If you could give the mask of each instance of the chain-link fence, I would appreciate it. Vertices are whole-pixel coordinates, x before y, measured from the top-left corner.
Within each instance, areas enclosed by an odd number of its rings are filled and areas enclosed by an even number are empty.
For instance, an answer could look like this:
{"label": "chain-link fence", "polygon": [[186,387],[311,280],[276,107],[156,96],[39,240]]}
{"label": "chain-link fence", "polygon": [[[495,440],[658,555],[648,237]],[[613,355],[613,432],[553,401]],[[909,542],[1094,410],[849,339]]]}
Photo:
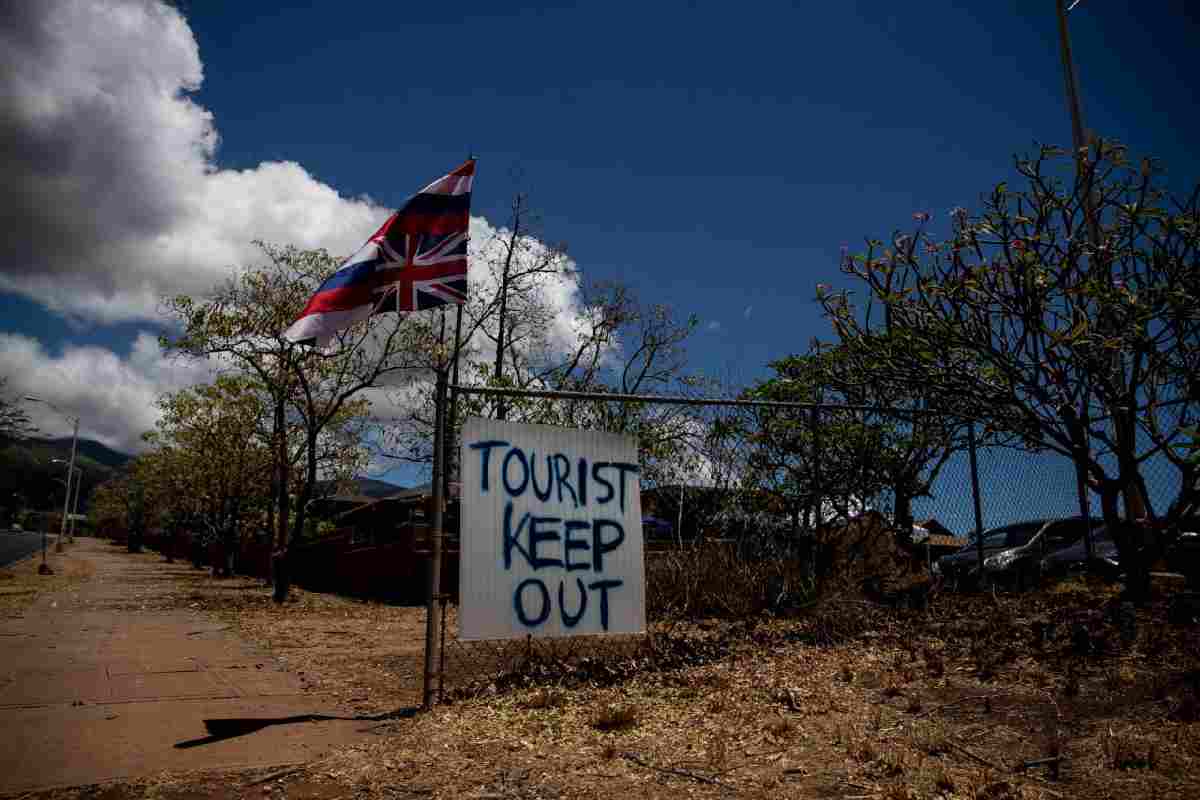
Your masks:
{"label": "chain-link fence", "polygon": [[[837,531],[854,519],[875,511],[897,540],[905,540],[905,525],[935,536],[913,560],[913,568],[927,575],[938,553],[948,553],[974,539],[976,532],[1023,522],[1081,517],[1081,490],[1074,464],[1062,454],[1028,448],[1021,440],[963,419],[914,409],[890,410],[843,406],[785,407],[780,406],[723,407],[720,418],[706,418],[706,430],[721,429],[737,438],[734,448],[726,440],[696,473],[704,478],[693,485],[659,485],[644,487],[648,635],[460,641],[454,595],[443,596],[439,679],[444,692],[477,692],[544,672],[543,677],[573,674],[588,680],[617,674],[654,653],[654,635],[680,619],[748,616],[779,603],[782,595],[811,593],[834,562],[820,555],[821,531]],[[1141,465],[1151,507],[1162,509],[1174,498],[1173,467],[1159,456]],[[1094,492],[1082,492],[1089,516],[1101,516]],[[843,558],[870,560],[865,553],[842,552]]]}

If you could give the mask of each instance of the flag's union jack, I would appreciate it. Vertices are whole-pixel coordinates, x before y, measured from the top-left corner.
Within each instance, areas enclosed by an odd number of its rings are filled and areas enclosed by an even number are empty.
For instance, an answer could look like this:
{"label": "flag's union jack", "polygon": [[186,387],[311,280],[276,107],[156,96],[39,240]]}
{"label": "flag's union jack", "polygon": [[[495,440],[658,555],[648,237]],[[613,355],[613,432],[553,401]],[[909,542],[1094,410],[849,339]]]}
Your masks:
{"label": "flag's union jack", "polygon": [[467,293],[467,252],[470,199],[475,163],[472,159],[417,193],[328,278],[310,300],[300,316],[284,334],[289,341],[323,344],[337,331],[377,313],[392,311],[415,311],[446,304],[463,304]]}

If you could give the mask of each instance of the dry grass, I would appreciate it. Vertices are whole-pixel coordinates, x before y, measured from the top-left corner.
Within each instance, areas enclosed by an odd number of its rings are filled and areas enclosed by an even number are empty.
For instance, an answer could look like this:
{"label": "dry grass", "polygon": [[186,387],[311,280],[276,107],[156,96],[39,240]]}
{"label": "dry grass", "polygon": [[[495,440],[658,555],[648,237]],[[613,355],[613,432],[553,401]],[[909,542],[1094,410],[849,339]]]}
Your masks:
{"label": "dry grass", "polygon": [[1154,769],[1156,765],[1158,744],[1149,737],[1140,735],[1130,730],[1115,732],[1110,728],[1101,737],[1101,749],[1105,766],[1112,770]]}
{"label": "dry grass", "polygon": [[[287,797],[368,800],[399,797],[608,798],[613,797],[950,797],[982,799],[1200,797],[1200,742],[1192,722],[1200,711],[1192,681],[1200,672],[1200,631],[1166,625],[1158,604],[1138,611],[1141,639],[1133,650],[1117,645],[1095,595],[1075,590],[1022,597],[942,596],[927,613],[886,611],[857,602],[824,604],[819,616],[742,626],[715,624],[700,630],[715,646],[692,644],[703,657],[668,668],[637,668],[606,677],[600,668],[568,689],[551,665],[524,665],[521,680],[495,680],[493,689],[387,727],[376,740],[339,751],[284,782]],[[277,609],[251,581],[215,581],[198,574],[181,576],[169,601],[211,609],[312,677],[310,689],[379,708],[399,704],[419,685],[419,672],[396,667],[421,654],[422,611],[380,606],[297,592],[295,601]],[[1071,626],[1086,630],[1092,646],[1084,657],[1072,650]],[[256,796],[236,776],[226,797]],[[1035,623],[1058,632],[1033,648]],[[1062,767],[1027,767],[1023,764],[1057,757]],[[1152,663],[1130,654],[1156,648]],[[187,800],[216,796],[200,786]]]}
{"label": "dry grass", "polygon": [[11,612],[18,611],[34,602],[43,593],[69,591],[91,577],[95,571],[94,566],[87,559],[73,555],[68,544],[66,552],[60,553],[48,552],[47,563],[54,572],[50,575],[42,575],[37,572],[42,560],[39,552],[0,570],[0,609]]}
{"label": "dry grass", "polygon": [[708,543],[682,549],[648,554],[646,565],[646,597],[647,615],[652,619],[692,619],[706,617],[743,617],[761,612],[769,606],[768,586],[777,581],[792,599],[806,599],[813,588],[796,567],[780,561],[757,561],[740,558],[729,546]]}
{"label": "dry grass", "polygon": [[604,732],[625,730],[634,727],[638,721],[638,713],[636,708],[630,704],[612,703],[602,707],[592,716],[591,727]]}

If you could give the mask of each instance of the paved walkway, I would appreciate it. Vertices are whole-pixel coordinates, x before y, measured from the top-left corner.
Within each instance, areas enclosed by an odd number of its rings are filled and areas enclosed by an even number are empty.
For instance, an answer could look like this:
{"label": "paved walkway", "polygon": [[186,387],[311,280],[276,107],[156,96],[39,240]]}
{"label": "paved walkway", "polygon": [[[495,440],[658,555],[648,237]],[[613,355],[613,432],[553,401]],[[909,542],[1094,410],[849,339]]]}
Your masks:
{"label": "paved walkway", "polygon": [[333,721],[272,726],[248,735],[182,748],[175,744],[205,738],[204,719],[278,717],[334,711],[331,704],[303,691],[298,677],[284,670],[274,659],[233,635],[223,624],[200,612],[143,610],[139,603],[151,598],[156,581],[171,581],[170,566],[127,556],[105,542],[80,537],[64,557],[91,560],[97,574],[71,591],[43,594],[29,608],[0,619],[0,777],[0,793],[55,786],[87,784],[170,771],[283,764],[312,760],[333,745],[361,739],[364,723]]}

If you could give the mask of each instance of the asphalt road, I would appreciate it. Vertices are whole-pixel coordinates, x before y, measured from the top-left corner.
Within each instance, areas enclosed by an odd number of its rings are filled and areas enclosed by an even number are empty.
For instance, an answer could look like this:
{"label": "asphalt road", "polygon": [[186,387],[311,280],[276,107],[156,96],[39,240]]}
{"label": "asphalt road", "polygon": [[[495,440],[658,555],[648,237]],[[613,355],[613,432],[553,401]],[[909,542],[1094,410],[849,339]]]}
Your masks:
{"label": "asphalt road", "polygon": [[[41,546],[42,536],[40,532],[35,533],[27,532],[16,532],[0,530],[0,566],[7,565],[39,550]],[[49,541],[52,547],[52,537]]]}

